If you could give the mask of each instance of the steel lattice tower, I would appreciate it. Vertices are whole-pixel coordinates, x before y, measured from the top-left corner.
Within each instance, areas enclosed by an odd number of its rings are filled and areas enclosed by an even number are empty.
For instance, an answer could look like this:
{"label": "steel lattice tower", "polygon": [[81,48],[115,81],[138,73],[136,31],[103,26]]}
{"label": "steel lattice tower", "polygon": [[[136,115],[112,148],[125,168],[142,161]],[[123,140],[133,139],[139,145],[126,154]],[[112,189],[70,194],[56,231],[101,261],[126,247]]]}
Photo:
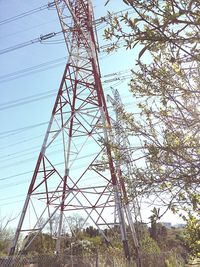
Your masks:
{"label": "steel lattice tower", "polygon": [[[140,211],[140,207],[138,201],[136,187],[133,175],[133,162],[131,152],[131,147],[128,136],[126,132],[126,126],[121,118],[121,114],[122,114],[124,110],[124,106],[121,99],[120,95],[117,89],[112,89],[113,97],[107,94],[108,101],[112,104],[115,115],[115,119],[112,117],[111,122],[114,134],[113,139],[113,144],[115,147],[117,152],[117,156],[115,158],[115,164],[118,174],[120,181],[121,190],[123,193],[123,207],[127,216],[128,223],[130,227],[136,251],[139,262],[141,257],[140,252],[139,238],[137,226],[138,223],[142,223],[142,219]],[[131,179],[132,186],[131,191],[131,196],[132,194],[131,201],[128,197],[126,190],[126,178]],[[133,211],[134,218],[136,223],[134,224],[131,211]]]}
{"label": "steel lattice tower", "polygon": [[[124,106],[118,90],[112,88],[113,97],[109,95],[107,95],[107,97],[108,101],[112,104],[114,113],[115,113],[115,121],[112,117],[111,121],[112,127],[114,130],[114,135],[113,139],[117,149],[118,150],[120,155],[119,156],[116,160],[116,164],[118,171],[122,174],[118,176],[122,178],[127,177],[132,180],[130,181],[132,182],[131,193],[132,196],[131,203],[133,207],[134,213],[134,217],[136,222],[142,222],[142,218],[138,201],[137,194],[136,185],[133,176],[133,161],[131,153],[131,145],[128,136],[126,132],[126,127],[125,123],[121,119],[121,114],[122,114],[124,110]],[[124,179],[120,182],[120,184],[123,188],[124,195],[125,199],[124,198],[125,203],[129,204],[129,199],[128,201],[127,193],[125,187]]]}
{"label": "steel lattice tower", "polygon": [[[9,255],[14,255],[20,233],[36,233],[30,242],[42,231],[52,231],[52,220],[57,214],[58,222],[56,252],[60,251],[60,243],[63,230],[63,221],[73,212],[80,212],[85,218],[85,223],[90,223],[99,229],[107,240],[102,228],[113,226],[117,218],[126,257],[129,258],[129,251],[126,230],[127,221],[121,200],[123,193],[121,189],[120,180],[113,159],[113,153],[111,149],[112,137],[110,120],[102,87],[97,53],[96,36],[92,6],[90,0],[54,0],[67,48],[69,57],[66,65],[45,137],[28,191],[11,249]],[[59,156],[53,152],[58,148],[60,152]],[[69,21],[69,12],[73,18]],[[31,215],[31,224],[27,219]],[[26,244],[25,249],[30,245]]]}

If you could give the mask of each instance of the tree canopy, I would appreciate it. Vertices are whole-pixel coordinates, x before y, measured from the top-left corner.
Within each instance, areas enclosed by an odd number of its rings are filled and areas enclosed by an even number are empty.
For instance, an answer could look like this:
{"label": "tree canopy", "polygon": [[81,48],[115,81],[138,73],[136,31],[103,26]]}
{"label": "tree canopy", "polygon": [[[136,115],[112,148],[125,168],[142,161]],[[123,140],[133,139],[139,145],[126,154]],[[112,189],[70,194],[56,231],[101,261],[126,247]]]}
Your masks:
{"label": "tree canopy", "polygon": [[123,46],[127,49],[133,49],[133,53],[138,53],[138,60],[132,71],[132,77],[130,83],[130,89],[134,97],[141,101],[138,105],[139,115],[135,115],[122,110],[120,119],[126,121],[127,131],[142,145],[134,150],[139,150],[141,155],[138,160],[133,158],[135,165],[133,172],[138,194],[148,197],[153,202],[167,208],[164,212],[169,209],[178,214],[184,219],[189,219],[192,214],[198,218],[200,205],[200,140],[199,136],[200,120],[200,107],[199,98],[200,94],[199,65],[200,58],[199,51],[199,42],[200,16],[199,1],[178,0],[123,0],[130,8],[126,13],[119,16],[109,13],[107,21],[109,25],[105,30],[104,35],[107,40],[111,40],[113,45],[109,52]]}

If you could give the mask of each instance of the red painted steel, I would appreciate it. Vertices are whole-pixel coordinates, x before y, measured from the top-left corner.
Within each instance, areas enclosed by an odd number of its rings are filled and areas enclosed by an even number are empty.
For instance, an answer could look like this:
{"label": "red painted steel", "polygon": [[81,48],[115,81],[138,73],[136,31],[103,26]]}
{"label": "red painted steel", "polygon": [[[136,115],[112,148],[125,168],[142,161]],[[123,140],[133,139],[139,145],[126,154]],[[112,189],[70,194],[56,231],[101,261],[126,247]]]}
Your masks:
{"label": "red painted steel", "polygon": [[[53,231],[55,218],[58,218],[58,224],[56,228],[57,244],[55,249],[59,252],[62,235],[65,230],[67,219],[75,211],[85,218],[85,225],[92,224],[100,230],[117,222],[120,228],[126,256],[129,257],[126,234],[124,215],[121,202],[120,182],[115,169],[111,147],[111,125],[101,82],[97,52],[91,2],[87,0],[61,1],[55,0],[55,4],[67,46],[69,59],[66,65],[44,141],[29,188],[28,192],[11,250],[10,255],[14,253],[18,240],[19,234],[27,229],[29,234],[31,229],[37,234],[42,231]],[[68,21],[70,11],[72,18],[72,24]],[[32,225],[27,222],[30,213]],[[59,147],[60,155],[54,154]],[[24,250],[30,245],[26,243]]]}

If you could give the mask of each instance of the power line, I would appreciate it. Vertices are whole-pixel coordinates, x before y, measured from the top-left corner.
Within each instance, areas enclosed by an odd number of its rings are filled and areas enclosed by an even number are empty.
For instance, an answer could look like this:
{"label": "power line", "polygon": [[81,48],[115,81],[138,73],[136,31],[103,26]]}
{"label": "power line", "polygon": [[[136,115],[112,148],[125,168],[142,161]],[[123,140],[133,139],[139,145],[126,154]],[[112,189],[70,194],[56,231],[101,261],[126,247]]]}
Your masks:
{"label": "power line", "polygon": [[47,4],[36,8],[22,13],[12,17],[8,18],[4,20],[0,21],[0,26],[1,26],[8,23],[15,21],[30,15],[37,13],[46,9],[50,9],[48,8],[55,6],[55,3],[53,2]]}
{"label": "power line", "polygon": [[[23,200],[8,202],[1,205],[0,203],[0,206],[4,206],[13,204],[18,203],[24,201],[24,198],[28,195],[26,194],[20,194],[22,195],[17,195],[13,197],[9,197],[9,200],[10,199],[14,199],[19,197],[23,197]],[[29,181],[22,181],[16,184],[12,184],[11,186],[17,186],[23,184],[27,183]],[[91,185],[91,181],[91,180],[94,181],[93,176],[92,179],[91,177],[86,180],[89,181],[89,185],[88,183],[87,186]],[[98,182],[94,183],[94,182],[92,184],[94,185],[98,185],[99,183],[100,182],[96,183]],[[4,200],[4,201],[8,199],[8,198],[3,198],[5,199],[0,199],[0,201]],[[5,186],[7,187],[2,188],[3,189],[10,187],[10,186]],[[1,188],[0,189],[1,191]]]}
{"label": "power line", "polygon": [[4,49],[0,50],[0,55],[8,53],[24,47],[37,43],[41,42],[54,37],[61,34],[63,32],[61,31],[59,32],[53,32],[43,35],[42,35],[38,38],[33,39],[29,41],[18,44]]}
{"label": "power line", "polygon": [[[0,158],[3,158],[3,160],[0,160],[0,163],[12,160],[17,158],[18,159],[19,157],[23,157],[33,153],[33,152],[37,152],[40,148],[40,146],[33,146],[35,147],[25,149],[23,150],[18,150],[17,152],[8,154],[9,155],[2,155]],[[130,103],[126,103],[126,107],[127,106],[131,104],[133,103],[128,102]],[[58,144],[54,145],[55,148],[57,146],[60,145],[59,142]],[[17,155],[19,156],[14,156],[13,158],[13,155]],[[42,135],[40,136],[38,137],[40,137],[44,136]],[[22,154],[23,152],[27,152],[23,154]],[[9,158],[10,159],[5,159],[5,158]],[[18,143],[22,143],[24,142],[20,142]],[[14,146],[12,145],[11,145],[12,147]],[[109,108],[111,108],[110,106]],[[32,139],[34,139],[33,137]],[[21,154],[23,155],[20,155]]]}
{"label": "power line", "polygon": [[[0,160],[0,163],[7,161],[8,161],[8,159],[5,159],[9,157],[9,160],[17,159],[20,157],[22,157],[32,154],[34,152],[38,152],[41,148],[42,147],[38,145],[38,146],[31,147],[21,150],[17,150],[17,152],[12,153],[5,155],[0,156],[0,159],[2,159],[4,160]],[[56,147],[62,144],[61,142],[59,143],[58,143],[52,146],[55,147]],[[12,157],[13,155],[18,155],[16,156]],[[23,152],[27,152],[26,153],[22,154]]]}
{"label": "power line", "polygon": [[[29,41],[12,46],[4,49],[0,50],[0,55],[11,52],[24,47],[40,42],[45,41],[62,33],[62,31],[58,32],[53,32],[43,35],[42,34],[39,38],[33,39]],[[23,17],[24,14],[30,15],[33,10],[20,14],[23,16],[18,15],[6,20],[1,21],[0,24],[7,23],[16,19]],[[94,19],[94,24],[98,24],[101,23],[106,22],[106,18],[109,16],[107,15],[95,20]],[[50,4],[34,9],[37,10],[42,10],[50,6],[56,5],[54,3],[50,3]],[[128,8],[128,9],[121,10],[114,13],[112,14],[118,15],[116,14],[122,13],[131,9],[132,8]],[[99,49],[106,49],[113,45],[114,44],[110,44],[99,47]],[[62,40],[58,40],[57,39],[56,44],[62,42],[63,42],[63,38]],[[55,41],[54,43],[51,44],[55,44]],[[47,41],[46,43],[48,43]],[[121,45],[121,42],[120,43]],[[103,53],[103,50],[102,51]]]}
{"label": "power line", "polygon": [[[20,194],[13,196],[9,197],[9,199],[14,199],[19,197],[23,197],[21,196],[25,197],[27,195],[21,194]],[[8,200],[7,196],[6,198],[2,198],[1,197],[0,202],[7,200]]]}
{"label": "power line", "polygon": [[[46,124],[45,122],[43,123],[37,124],[28,126],[23,128],[20,128],[4,132],[2,134],[8,133],[8,136],[15,134],[19,134],[17,133],[28,130],[36,127],[40,127],[42,125]],[[32,148],[33,149],[38,149],[41,147],[35,146],[34,147],[18,151],[14,153],[11,153],[7,155],[2,155],[0,158],[2,158],[9,157],[9,161],[11,159],[17,158],[15,157],[10,157],[16,154],[20,154],[24,152],[31,151],[33,152]],[[27,140],[23,140],[23,141],[8,145],[9,146],[1,147],[0,150],[5,149],[9,147],[14,147],[12,146],[24,143],[28,141],[33,141],[31,140],[36,139],[41,137],[44,135],[40,135],[40,136],[33,137]],[[132,102],[128,102],[127,104],[126,102],[126,106],[134,104]],[[28,152],[21,156],[24,156],[29,154],[32,152]],[[4,159],[3,161],[8,161]],[[54,145],[57,146],[58,144]],[[112,107],[107,107],[110,108]],[[3,137],[5,137],[4,135]],[[1,161],[2,163],[2,160]]]}
{"label": "power line", "polygon": [[17,79],[37,73],[60,66],[63,66],[64,63],[66,63],[67,57],[62,57],[60,58],[46,62],[36,65],[26,68],[10,73],[0,76],[0,83],[3,83],[11,81]]}
{"label": "power line", "polygon": [[44,137],[44,134],[43,134],[33,137],[28,138],[24,140],[9,144],[9,145],[4,146],[0,147],[0,150],[4,150],[10,148],[8,147],[12,147],[13,149],[14,146],[21,145],[21,144],[29,142],[39,138]]}
{"label": "power line", "polygon": [[[39,37],[22,43],[0,50],[0,55],[4,54],[20,49],[36,43],[42,43],[42,42],[52,38],[56,36],[61,34],[63,32],[61,31],[57,32],[53,32],[43,35],[42,35]],[[126,43],[124,41],[120,41],[116,43],[110,43],[105,45],[99,46],[100,52],[105,52],[110,48],[117,45],[121,45]],[[62,40],[58,40],[55,42],[47,43],[47,42],[44,44],[56,44],[65,42],[63,40],[62,38]]]}
{"label": "power line", "polygon": [[[34,159],[35,161],[35,157],[31,157],[33,158],[30,158],[16,162],[15,165],[16,167],[16,165],[20,165],[26,162],[30,162],[31,161],[32,163]],[[98,153],[92,153],[85,155],[77,158],[80,159],[78,160],[87,158],[89,157],[94,156]],[[64,150],[58,149],[60,150],[50,152],[49,154],[56,154]],[[10,164],[8,165],[2,166],[1,169],[11,167],[9,166],[14,166]],[[55,164],[54,165],[54,166],[58,166],[63,164],[65,162],[63,161],[64,162],[59,162]],[[85,166],[85,164],[83,165],[79,166],[81,165],[76,166],[76,170],[81,168]],[[70,164],[70,165],[74,165],[73,164],[74,159],[73,158]],[[1,179],[0,180],[0,181],[4,180],[8,180],[4,178],[3,178]],[[1,189],[3,189],[2,187]],[[6,186],[7,188],[7,185]]]}
{"label": "power line", "polygon": [[8,37],[15,36],[24,32],[25,32],[29,31],[30,33],[30,30],[40,27],[44,25],[51,24],[49,23],[57,22],[57,19],[52,19],[54,20],[50,20],[44,23],[37,24],[33,26],[26,28],[22,30],[16,31],[11,33],[7,33],[2,36],[0,36],[0,39],[4,39]]}
{"label": "power line", "polygon": [[[48,122],[47,120],[46,122],[42,122],[40,123],[27,126],[19,128],[17,128],[15,129],[2,132],[0,132],[0,135],[1,139],[4,138],[6,138],[12,135],[18,134],[25,131],[35,128],[42,126],[49,123]],[[8,106],[10,107],[0,107],[0,110],[4,108],[4,109],[9,108],[14,106],[12,105],[21,105],[27,103],[29,103],[33,101],[37,101],[34,99],[32,100],[31,100],[20,103],[12,104]],[[45,96],[41,98],[39,98],[40,99],[46,98],[45,97]],[[127,104],[131,104],[134,102],[130,102]],[[116,80],[120,79],[118,78],[120,77],[116,78]],[[112,106],[108,107],[108,108],[112,108],[110,107]],[[9,101],[8,103],[10,103]],[[38,100],[38,97],[37,99]]]}
{"label": "power line", "polygon": [[[0,178],[0,182],[3,181],[12,179],[16,177],[23,176],[27,174],[33,174],[33,170],[31,171],[30,171],[18,173],[14,175],[7,176],[2,178]],[[138,146],[134,145],[136,146],[132,146],[128,149],[130,150],[141,149],[145,149],[147,148],[140,146]],[[84,156],[78,158],[80,159],[83,159],[91,156],[97,154],[95,153],[91,153]],[[57,166],[58,166],[64,163],[65,162],[60,162],[56,164],[54,165]],[[85,166],[85,164],[80,166],[77,166],[76,169],[77,169],[81,168]],[[22,181],[19,183],[25,183],[28,181]],[[6,187],[9,187],[7,184]],[[12,165],[9,165],[6,167],[10,166]],[[20,164],[20,162],[17,163]],[[58,150],[57,153],[59,152]],[[52,153],[54,153],[53,151]],[[30,158],[29,160],[31,160]]]}
{"label": "power line", "polygon": [[[12,101],[7,102],[0,104],[0,111],[3,110],[9,109],[11,108],[20,106],[48,98],[56,95],[57,91],[55,90],[50,90],[43,93],[34,95],[32,95],[32,96],[19,99]],[[101,82],[105,84],[110,83],[116,81],[125,80],[130,78],[132,76],[131,75],[127,73],[130,73],[130,69],[125,70],[112,73],[103,76],[101,77],[106,79]],[[38,66],[50,64],[47,62],[39,65]],[[12,77],[13,73],[4,75],[8,77],[9,75]],[[30,69],[36,69],[37,66],[33,66],[35,67],[27,68]],[[56,62],[58,60],[53,60],[55,61],[51,61],[50,63]],[[25,69],[24,70],[20,70],[19,73],[23,72]],[[64,58],[60,58],[59,60],[62,59]],[[14,72],[17,73],[19,72]],[[1,76],[0,78],[1,80]]]}
{"label": "power line", "polygon": [[0,109],[2,107],[11,105],[16,104],[21,102],[30,100],[31,99],[38,98],[43,96],[47,96],[52,93],[56,91],[54,90],[50,90],[40,93],[25,97],[10,101],[1,103],[0,105]]}
{"label": "power line", "polygon": [[[51,2],[47,4],[33,9],[27,11],[11,17],[0,21],[0,26],[6,24],[23,18],[42,11],[46,9],[49,9],[55,6],[55,2]],[[104,16],[94,20],[94,23],[97,24],[98,24],[105,20],[106,17],[108,17],[108,16]],[[133,14],[133,9],[131,8],[126,8],[126,9],[115,12],[112,14],[116,15],[120,13],[126,12],[127,11],[132,10],[131,14],[132,12]],[[59,3],[62,1],[63,0],[60,0]],[[69,18],[71,17],[70,15]]]}
{"label": "power line", "polygon": [[31,125],[24,127],[19,128],[7,131],[1,132],[0,131],[0,135],[1,139],[7,137],[11,135],[17,134],[22,132],[25,131],[38,127],[42,126],[43,125],[48,124],[48,122],[41,122],[43,123],[39,123],[37,124]]}
{"label": "power line", "polygon": [[32,171],[30,171],[19,173],[14,175],[8,176],[1,178],[0,177],[0,181],[2,181],[12,179],[16,177],[22,176],[28,174],[33,173],[33,169]]}
{"label": "power line", "polygon": [[[17,203],[24,202],[24,199],[16,201],[13,202],[9,202],[1,204],[0,205],[0,206],[4,206],[3,207],[8,205],[12,205]],[[10,197],[9,196],[9,198],[10,198]]]}
{"label": "power line", "polygon": [[56,95],[56,93],[50,93],[52,94],[48,94],[44,96],[43,96],[28,100],[16,103],[1,107],[1,104],[0,107],[0,111],[8,109],[15,107],[17,107],[27,104],[35,102],[49,98]]}
{"label": "power line", "polygon": [[36,65],[27,68],[21,69],[21,70],[10,73],[3,75],[0,76],[0,83],[7,82],[5,81],[10,81],[16,79],[38,72],[40,72],[46,70],[50,68],[54,68],[60,65],[63,65],[63,63],[66,63],[67,57],[62,57],[46,62]]}

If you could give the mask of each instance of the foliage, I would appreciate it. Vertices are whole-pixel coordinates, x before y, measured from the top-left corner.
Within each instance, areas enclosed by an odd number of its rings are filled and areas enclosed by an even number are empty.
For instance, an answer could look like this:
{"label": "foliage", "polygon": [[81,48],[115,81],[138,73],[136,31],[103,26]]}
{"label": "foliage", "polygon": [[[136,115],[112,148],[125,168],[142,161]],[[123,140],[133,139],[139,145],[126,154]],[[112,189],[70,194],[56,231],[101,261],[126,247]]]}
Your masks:
{"label": "foliage", "polygon": [[[48,234],[40,233],[36,235],[33,233],[31,233],[25,237],[22,244],[21,250],[23,254],[36,254],[53,253],[55,250],[55,240]],[[31,239],[31,243],[30,241]]]}
{"label": "foliage", "polygon": [[[200,114],[199,103],[200,86],[199,77],[200,70],[199,66],[199,19],[200,15],[197,1],[139,0],[128,0],[123,1],[133,9],[118,17],[109,12],[108,19],[109,26],[105,31],[104,35],[107,40],[111,40],[117,46],[125,46],[127,50],[138,46],[139,51],[137,65],[132,72],[132,78],[130,82],[130,89],[134,97],[140,100],[138,107],[140,115],[135,115],[125,112],[121,112],[121,119],[126,122],[128,132],[140,141],[140,157],[134,159],[135,167],[133,171],[135,185],[137,180],[138,194],[148,197],[150,204],[154,201],[161,206],[166,208],[165,212],[169,209],[186,220],[188,213],[193,212],[193,216],[199,216],[200,198],[199,181],[200,149],[199,118]],[[140,164],[142,158],[144,163]]]}
{"label": "foliage", "polygon": [[1,218],[0,219],[0,255],[6,255],[10,246],[11,241],[13,237],[13,230],[9,227],[9,223],[14,219],[10,217],[3,217]]}
{"label": "foliage", "polygon": [[99,236],[99,232],[98,229],[97,229],[92,226],[87,227],[84,231],[85,235],[86,235],[91,238],[94,237]]}
{"label": "foliage", "polygon": [[[120,115],[122,120],[126,123],[128,132],[140,143],[139,150],[140,156],[134,158],[134,168],[133,172],[134,182],[130,180],[130,185],[137,186],[137,195],[146,196],[149,201],[149,205],[154,204],[162,206],[162,213],[159,214],[159,218],[169,209],[174,213],[178,213],[184,220],[188,221],[186,238],[188,247],[193,255],[197,255],[199,247],[200,191],[199,183],[200,179],[200,135],[199,131],[200,125],[200,105],[199,100],[200,88],[199,73],[200,75],[199,32],[200,28],[199,24],[200,18],[199,1],[175,0],[124,0],[123,2],[131,8],[119,17],[109,12],[107,21],[109,25],[105,30],[104,37],[113,43],[113,47],[109,48],[109,52],[123,46],[127,49],[139,48],[132,50],[139,55],[138,60],[132,71],[132,78],[130,82],[130,89],[134,97],[141,101],[138,105],[139,115],[135,115],[122,111]],[[152,225],[156,226],[156,220],[154,216],[151,219]]]}
{"label": "foliage", "polygon": [[181,267],[185,266],[184,262],[179,258],[177,258],[176,254],[171,253],[168,257],[169,258],[165,259],[165,266],[168,267]]}
{"label": "foliage", "polygon": [[200,221],[195,218],[194,216],[190,216],[189,221],[188,219],[187,224],[185,230],[185,236],[186,244],[190,252],[190,253],[193,257],[197,257],[200,258]]}
{"label": "foliage", "polygon": [[[169,0],[128,0],[124,1],[132,10],[129,9],[126,13],[118,17],[110,12],[108,21],[111,25],[105,31],[105,38],[111,40],[115,40],[116,45],[123,45],[127,48],[133,48],[138,44],[143,45],[143,47],[138,55],[140,59],[146,51],[155,52],[160,53],[161,50],[165,50],[170,47],[174,57],[169,59],[171,63],[176,63],[178,58],[181,61],[186,60],[198,60],[199,56],[198,47],[199,49],[199,34],[198,36],[199,28],[199,10],[198,1],[189,1],[185,0],[181,1]],[[178,57],[184,52],[184,58],[180,58]],[[134,16],[129,15],[134,13]]]}
{"label": "foliage", "polygon": [[155,254],[159,255],[160,253],[160,249],[156,241],[148,235],[147,235],[141,240],[141,244],[142,252],[143,250],[145,254]]}

